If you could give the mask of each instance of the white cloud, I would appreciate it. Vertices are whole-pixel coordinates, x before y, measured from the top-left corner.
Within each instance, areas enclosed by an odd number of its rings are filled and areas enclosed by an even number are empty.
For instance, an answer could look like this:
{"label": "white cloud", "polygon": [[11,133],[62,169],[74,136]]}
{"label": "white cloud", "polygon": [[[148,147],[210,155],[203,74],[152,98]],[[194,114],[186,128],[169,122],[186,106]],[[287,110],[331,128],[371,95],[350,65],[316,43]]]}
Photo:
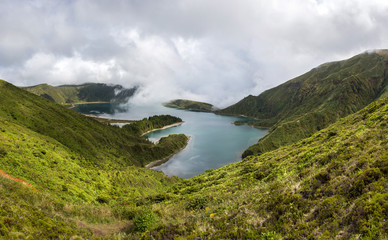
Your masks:
{"label": "white cloud", "polygon": [[50,83],[57,85],[66,84],[71,84],[89,82],[110,82],[114,81],[122,76],[122,70],[117,65],[114,59],[102,62],[84,59],[77,53],[70,57],[58,57],[50,53],[37,53],[27,60],[24,65],[17,69],[13,69],[11,75],[15,76],[18,85],[32,85],[38,83],[42,83],[42,79],[51,79]]}
{"label": "white cloud", "polygon": [[95,82],[108,82],[127,86],[140,85],[142,92],[137,96],[136,101],[163,101],[176,97],[208,101],[220,106],[232,104],[248,94],[258,94],[327,61],[340,60],[370,49],[386,48],[388,13],[388,2],[384,0],[281,0],[267,1],[249,0],[243,1],[221,0],[147,0],[137,1],[129,0],[117,1],[99,0],[55,1],[43,0],[1,0],[0,5],[0,77],[19,85],[30,85],[45,82],[52,84]]}

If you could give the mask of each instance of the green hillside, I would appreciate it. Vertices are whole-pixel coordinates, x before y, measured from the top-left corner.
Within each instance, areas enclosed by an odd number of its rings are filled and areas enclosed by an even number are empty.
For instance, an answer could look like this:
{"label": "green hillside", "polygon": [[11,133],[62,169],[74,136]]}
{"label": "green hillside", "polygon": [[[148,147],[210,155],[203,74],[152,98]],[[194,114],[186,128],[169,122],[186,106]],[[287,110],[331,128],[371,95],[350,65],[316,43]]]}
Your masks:
{"label": "green hillside", "polygon": [[164,103],[164,106],[174,108],[191,111],[208,112],[212,112],[213,110],[213,105],[212,105],[208,103],[201,102],[189,100],[180,99],[176,99],[166,103]]}
{"label": "green hillside", "polygon": [[231,164],[219,169],[210,170],[203,174],[178,184],[166,194],[169,198],[162,202],[152,204],[152,208],[159,222],[146,235],[158,239],[328,239],[388,239],[388,225],[388,139],[388,98],[371,104],[360,112],[339,120],[334,124],[301,141],[258,156],[250,156],[237,163]]}
{"label": "green hillside", "polygon": [[64,85],[56,87],[46,84],[40,84],[35,86],[27,87],[22,88],[26,90],[35,94],[43,97],[51,101],[61,104],[83,103],[88,102],[114,102],[123,103],[127,102],[129,98],[133,96],[137,89],[137,87],[126,89],[119,85],[110,85],[99,83],[88,83],[80,85]]}
{"label": "green hillside", "polygon": [[256,153],[262,153],[299,140],[312,135],[315,132],[326,127],[337,119],[346,116],[359,110],[375,100],[388,95],[388,50],[383,50],[376,53],[364,53],[343,61],[328,63],[322,65],[302,75],[272,89],[268,90],[257,96],[249,96],[229,107],[217,112],[221,114],[243,115],[255,118],[250,124],[259,127],[270,128],[270,132],[255,145],[249,148],[243,155],[247,156]]}

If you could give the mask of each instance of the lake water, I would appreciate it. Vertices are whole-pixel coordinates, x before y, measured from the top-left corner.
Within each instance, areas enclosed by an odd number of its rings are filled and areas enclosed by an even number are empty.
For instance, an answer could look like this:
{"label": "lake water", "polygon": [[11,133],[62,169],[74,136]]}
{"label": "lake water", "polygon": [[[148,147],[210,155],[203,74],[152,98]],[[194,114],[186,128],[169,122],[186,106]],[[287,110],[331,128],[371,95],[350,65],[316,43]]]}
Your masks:
{"label": "lake water", "polygon": [[88,104],[86,105],[78,105],[74,110],[80,112],[110,118],[132,120],[138,120],[155,115],[167,114],[179,117],[185,122],[182,125],[167,129],[153,132],[146,135],[151,141],[156,141],[162,137],[172,134],[183,133],[191,138],[186,148],[174,156],[167,162],[152,169],[162,171],[169,176],[177,176],[183,178],[189,178],[202,173],[209,169],[218,168],[228,164],[241,160],[241,155],[244,150],[255,143],[267,133],[267,130],[254,128],[247,126],[236,126],[232,123],[238,120],[242,121],[244,118],[216,115],[212,113],[197,112],[193,112],[164,107],[160,105],[141,106],[128,104],[129,105],[105,104]]}

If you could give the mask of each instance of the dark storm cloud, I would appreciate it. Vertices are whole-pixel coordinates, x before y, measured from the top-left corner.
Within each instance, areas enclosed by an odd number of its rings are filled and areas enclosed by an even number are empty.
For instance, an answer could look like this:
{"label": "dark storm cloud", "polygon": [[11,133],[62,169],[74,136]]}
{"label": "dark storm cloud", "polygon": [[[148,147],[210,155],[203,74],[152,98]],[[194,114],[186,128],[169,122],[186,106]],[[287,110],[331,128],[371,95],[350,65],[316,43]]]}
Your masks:
{"label": "dark storm cloud", "polygon": [[248,94],[258,94],[327,61],[339,60],[370,49],[386,48],[388,13],[388,2],[381,0],[321,0],[260,1],[254,0],[237,1],[227,0],[119,0],[115,1],[101,0],[74,0],[70,1],[34,0],[1,0],[0,8],[0,77],[18,85],[30,85],[44,82],[55,84],[91,82],[112,82],[126,86],[141,85],[141,91],[136,101],[163,101],[177,97],[208,101],[220,106],[231,104]]}

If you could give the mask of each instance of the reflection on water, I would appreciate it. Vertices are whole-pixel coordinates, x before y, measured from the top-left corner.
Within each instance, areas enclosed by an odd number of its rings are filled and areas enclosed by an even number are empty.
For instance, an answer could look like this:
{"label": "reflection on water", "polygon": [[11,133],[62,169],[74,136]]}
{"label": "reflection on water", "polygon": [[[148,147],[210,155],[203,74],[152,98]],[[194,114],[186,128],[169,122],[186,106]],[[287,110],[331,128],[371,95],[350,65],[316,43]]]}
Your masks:
{"label": "reflection on water", "polygon": [[222,116],[209,113],[184,111],[171,108],[167,108],[160,105],[142,106],[132,105],[102,104],[89,104],[87,105],[78,105],[78,108],[74,110],[84,113],[94,114],[98,112],[98,116],[118,119],[137,120],[154,115],[168,114],[182,118],[186,122],[179,126],[163,130],[153,132],[146,135],[151,141],[157,141],[162,137],[171,134],[183,133],[191,137],[188,146],[183,150],[174,156],[167,162],[162,165],[153,168],[153,169],[163,171],[166,175],[173,176],[178,176],[184,178],[188,178],[202,173],[209,169],[218,168],[223,166],[240,160],[242,152],[251,145],[255,143],[267,133],[267,130],[261,129],[257,129],[247,126],[236,126],[231,123],[238,121],[244,121],[244,118],[227,116]]}

